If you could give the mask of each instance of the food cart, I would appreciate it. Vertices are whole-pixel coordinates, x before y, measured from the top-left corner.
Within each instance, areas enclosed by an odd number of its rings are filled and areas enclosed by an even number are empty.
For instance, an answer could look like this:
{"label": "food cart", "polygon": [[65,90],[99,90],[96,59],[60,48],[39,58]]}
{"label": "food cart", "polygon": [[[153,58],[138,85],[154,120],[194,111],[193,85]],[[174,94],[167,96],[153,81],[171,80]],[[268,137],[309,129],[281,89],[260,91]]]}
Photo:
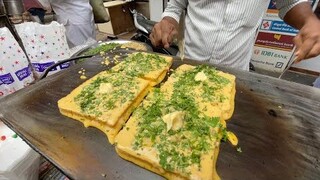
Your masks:
{"label": "food cart", "polygon": [[[233,74],[237,77],[236,82],[236,90],[235,111],[233,116],[228,123],[228,129],[234,132],[239,137],[239,146],[243,149],[241,153],[227,143],[221,144],[217,165],[217,171],[222,179],[318,179],[320,175],[320,146],[319,142],[320,138],[320,90],[315,88],[271,77],[248,72],[239,71],[221,67],[216,68]],[[96,56],[63,71],[39,81],[35,84],[6,97],[0,101],[0,119],[15,131],[32,147],[50,161],[72,179],[163,179],[161,177],[122,159],[117,155],[113,146],[109,144],[104,134],[96,129],[92,128],[84,128],[80,122],[75,121],[60,114],[57,105],[57,101],[83,82],[79,77],[78,70],[86,69],[86,76],[89,78],[101,71],[108,69],[115,64],[104,66],[100,63],[105,60],[100,56]],[[182,64],[188,64],[197,65],[202,63],[189,59],[182,61],[178,58],[174,57],[173,69]],[[120,50],[107,53],[108,58],[112,59],[115,55],[122,58],[134,51],[126,50]]]}

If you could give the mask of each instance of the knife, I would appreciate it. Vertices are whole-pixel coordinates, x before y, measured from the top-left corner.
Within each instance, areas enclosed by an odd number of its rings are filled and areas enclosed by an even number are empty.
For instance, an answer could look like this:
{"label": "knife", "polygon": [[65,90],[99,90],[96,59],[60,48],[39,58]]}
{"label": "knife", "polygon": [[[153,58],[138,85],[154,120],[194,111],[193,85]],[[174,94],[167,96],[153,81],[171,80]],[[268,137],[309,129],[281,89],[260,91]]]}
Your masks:
{"label": "knife", "polygon": [[292,65],[297,59],[297,56],[296,56],[290,60],[287,66],[284,70],[280,75],[278,78],[281,79],[281,78],[284,74],[285,72],[289,70],[289,69]]}

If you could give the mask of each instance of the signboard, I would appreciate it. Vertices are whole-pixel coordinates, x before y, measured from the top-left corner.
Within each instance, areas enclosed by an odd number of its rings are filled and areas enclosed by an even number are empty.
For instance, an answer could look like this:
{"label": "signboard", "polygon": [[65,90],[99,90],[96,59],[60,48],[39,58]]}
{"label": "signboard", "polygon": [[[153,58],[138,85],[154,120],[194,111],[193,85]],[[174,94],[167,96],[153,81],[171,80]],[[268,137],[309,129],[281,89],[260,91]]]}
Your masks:
{"label": "signboard", "polygon": [[285,51],[273,49],[271,49],[267,47],[255,47],[254,50],[251,61],[254,65],[256,67],[260,67],[258,68],[270,70],[272,66],[272,71],[280,72],[284,70],[286,66],[292,55],[292,52],[290,51]]}
{"label": "signboard", "polygon": [[[276,7],[276,0],[270,0],[268,8],[260,25],[257,32],[254,45],[251,61],[255,67],[275,72],[282,72],[286,67],[289,61],[292,57],[294,53],[295,47],[293,39],[299,31],[284,22],[284,21],[280,19],[278,15],[279,11]],[[319,0],[313,0],[309,1],[314,10]]]}
{"label": "signboard", "polygon": [[271,20],[263,19],[262,24],[261,22],[260,30],[266,31],[277,32],[282,32],[292,34],[297,34],[298,32],[298,30],[285,23],[284,21],[280,20]]}
{"label": "signboard", "polygon": [[294,46],[293,40],[294,36],[275,33],[263,32],[258,32],[255,43],[255,46],[260,47],[264,47],[266,48],[279,50],[291,52],[293,50]]}

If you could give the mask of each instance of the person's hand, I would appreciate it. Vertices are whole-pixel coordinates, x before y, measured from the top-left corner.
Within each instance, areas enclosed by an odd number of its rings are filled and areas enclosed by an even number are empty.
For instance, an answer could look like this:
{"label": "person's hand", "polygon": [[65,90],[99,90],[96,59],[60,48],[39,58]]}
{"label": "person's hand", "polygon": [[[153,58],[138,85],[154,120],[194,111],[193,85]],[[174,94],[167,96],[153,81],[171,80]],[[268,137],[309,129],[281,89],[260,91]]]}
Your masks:
{"label": "person's hand", "polygon": [[318,19],[314,16],[313,16],[309,18],[308,19],[301,29],[297,36],[294,38],[294,42],[296,46],[296,51],[295,53],[296,57],[296,61],[294,62],[299,62],[299,61],[317,56],[320,54],[320,20]]}
{"label": "person's hand", "polygon": [[165,48],[169,48],[170,45],[173,40],[173,36],[174,38],[178,33],[177,29],[178,27],[178,22],[174,19],[170,17],[164,17],[161,21],[154,26],[150,35],[150,39],[153,45],[153,46],[157,47],[162,46]]}

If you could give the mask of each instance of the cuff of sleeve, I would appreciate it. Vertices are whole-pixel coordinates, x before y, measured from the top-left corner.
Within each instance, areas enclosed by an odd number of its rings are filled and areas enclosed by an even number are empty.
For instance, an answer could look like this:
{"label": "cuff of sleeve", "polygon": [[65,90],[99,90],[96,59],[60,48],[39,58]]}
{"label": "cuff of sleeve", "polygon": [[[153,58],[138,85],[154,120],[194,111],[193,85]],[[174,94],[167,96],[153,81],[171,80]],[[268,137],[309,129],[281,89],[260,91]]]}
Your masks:
{"label": "cuff of sleeve", "polygon": [[162,14],[162,18],[166,17],[170,17],[174,19],[178,22],[179,22],[180,16],[179,14],[170,12],[165,12]]}
{"label": "cuff of sleeve", "polygon": [[285,19],[284,18],[287,13],[288,12],[295,6],[303,2],[308,2],[308,0],[300,0],[292,4],[289,4],[288,0],[287,2],[283,2],[287,4],[282,4],[281,2],[280,6],[279,11],[279,16],[281,19]]}

